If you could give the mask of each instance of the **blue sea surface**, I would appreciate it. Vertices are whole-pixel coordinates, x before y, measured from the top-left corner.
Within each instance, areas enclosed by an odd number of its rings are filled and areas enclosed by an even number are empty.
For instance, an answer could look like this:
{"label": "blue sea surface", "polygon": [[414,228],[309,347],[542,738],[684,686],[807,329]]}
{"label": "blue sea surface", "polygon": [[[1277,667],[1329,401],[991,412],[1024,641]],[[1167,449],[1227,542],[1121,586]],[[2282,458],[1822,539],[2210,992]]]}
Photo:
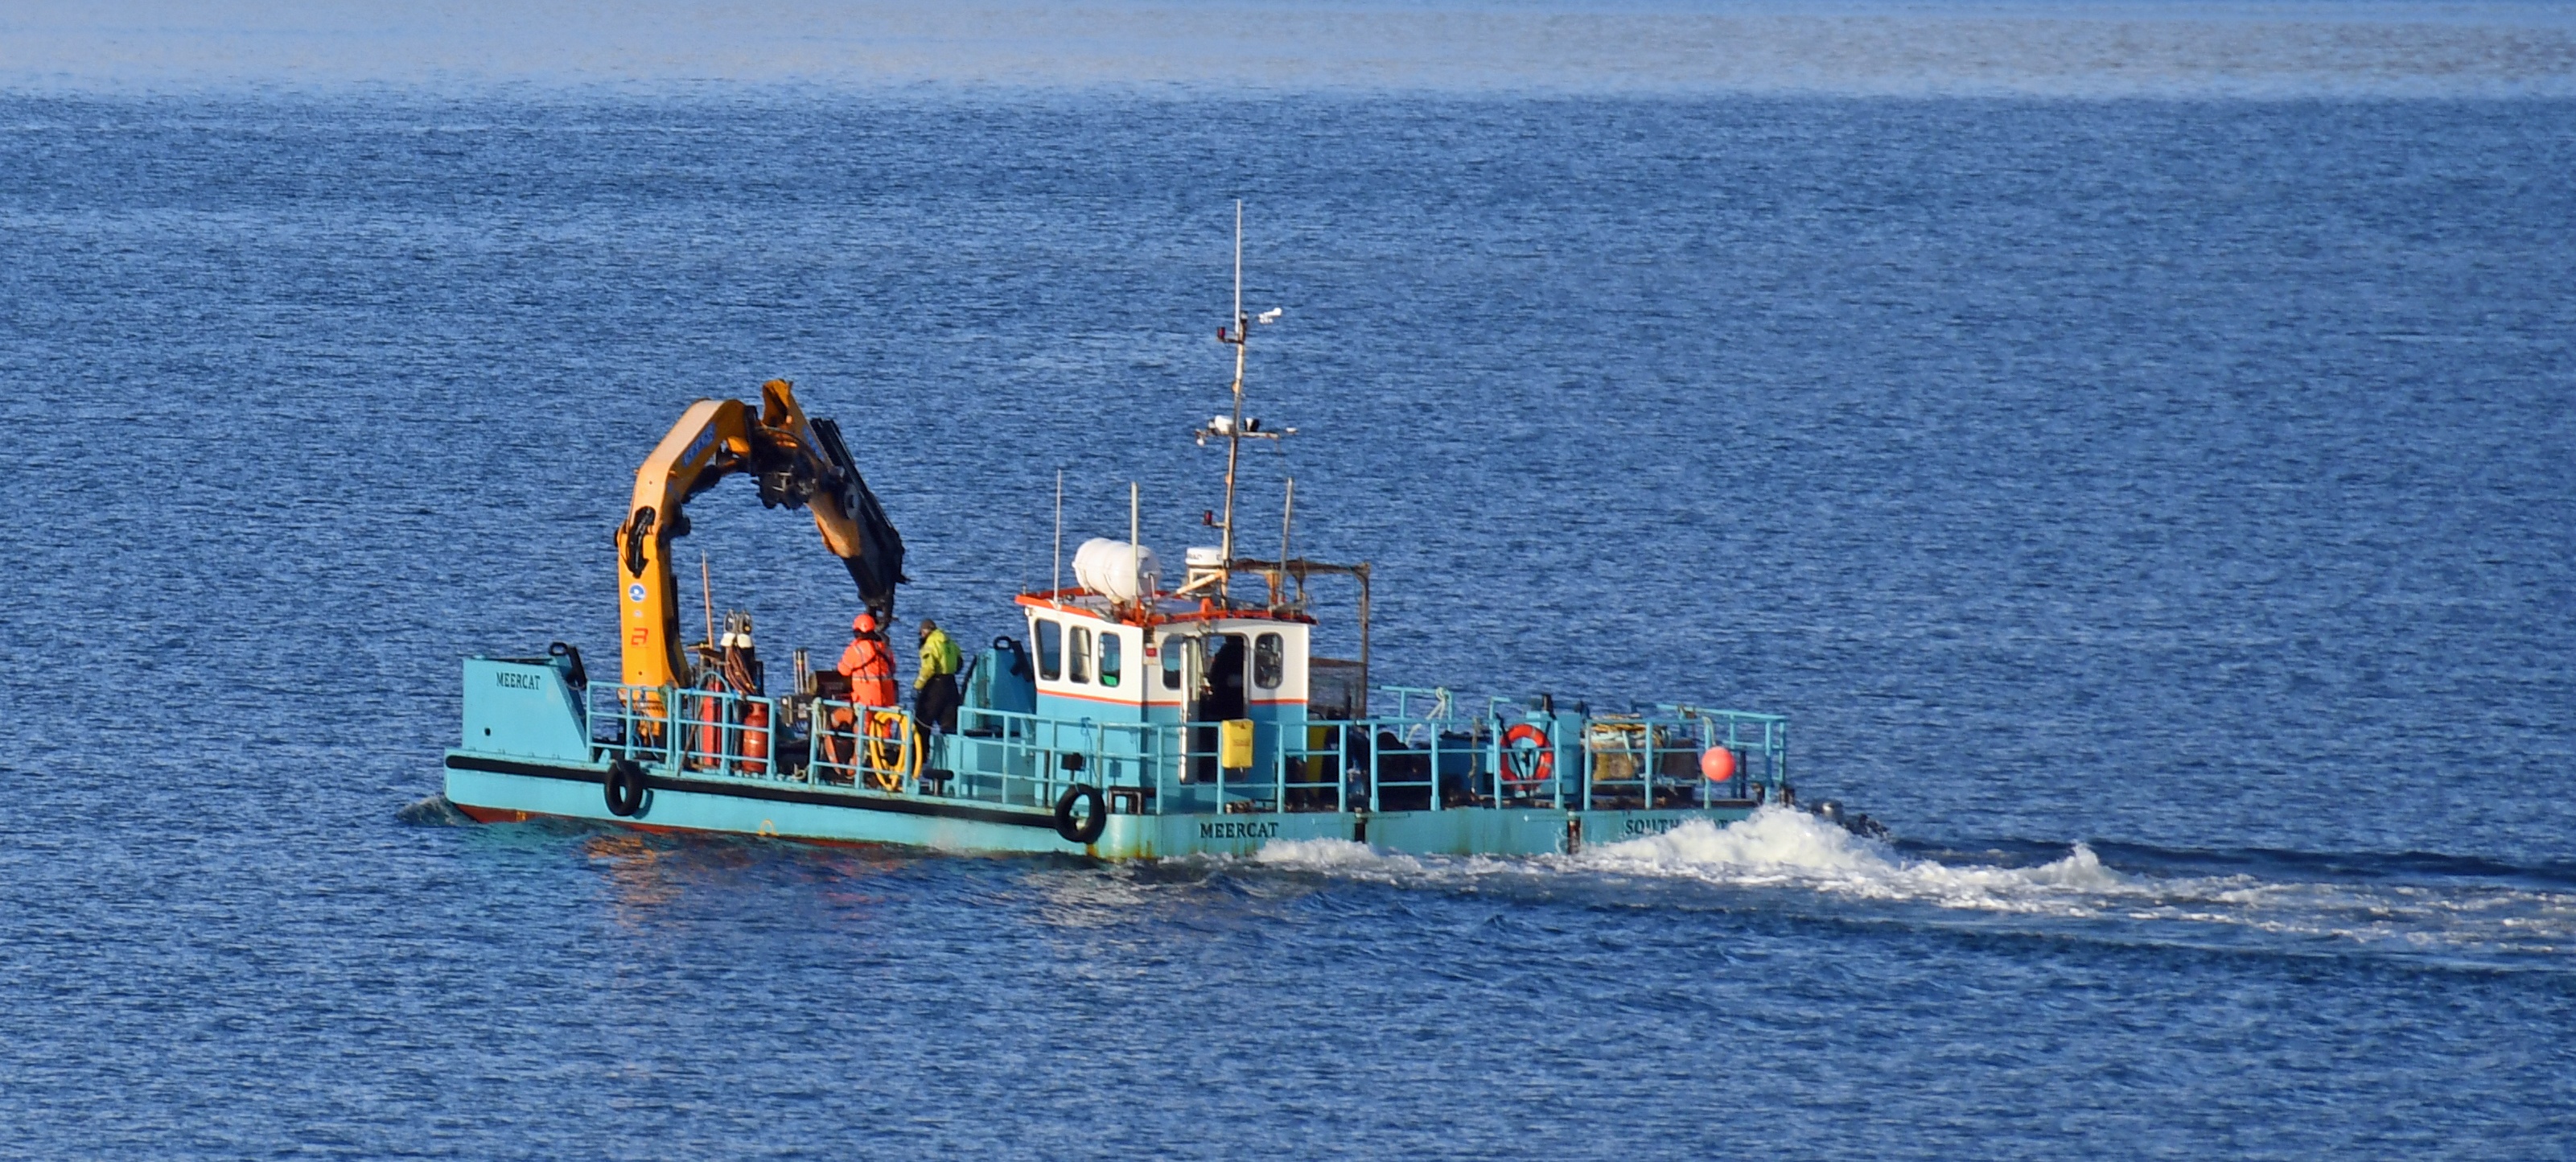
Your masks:
{"label": "blue sea surface", "polygon": [[[938,91],[386,91],[0,95],[0,489],[10,594],[0,605],[0,1155],[75,1156],[2568,1157],[2576,1121],[2576,101],[2536,99]],[[1295,552],[1375,562],[1380,678],[1603,704],[1685,696],[1793,716],[1793,776],[1891,826],[1880,844],[1782,814],[1538,860],[1410,858],[1343,845],[1118,866],[462,822],[435,797],[457,724],[459,658],[570,641],[614,664],[612,546],[635,464],[687,402],[790,377],[811,411],[838,418],[913,553],[902,608],[982,639],[1014,629],[1013,588],[1048,582],[1058,470],[1068,538],[1125,534],[1129,481],[1142,485],[1145,541],[1176,557],[1217,502],[1221,455],[1186,436],[1224,403],[1233,198],[1245,200],[1246,306],[1286,311],[1251,347],[1254,410],[1301,434],[1251,461],[1246,505],[1267,515],[1296,475]],[[691,507],[718,605],[752,610],[767,653],[838,646],[854,594],[807,524],[728,484]]]}

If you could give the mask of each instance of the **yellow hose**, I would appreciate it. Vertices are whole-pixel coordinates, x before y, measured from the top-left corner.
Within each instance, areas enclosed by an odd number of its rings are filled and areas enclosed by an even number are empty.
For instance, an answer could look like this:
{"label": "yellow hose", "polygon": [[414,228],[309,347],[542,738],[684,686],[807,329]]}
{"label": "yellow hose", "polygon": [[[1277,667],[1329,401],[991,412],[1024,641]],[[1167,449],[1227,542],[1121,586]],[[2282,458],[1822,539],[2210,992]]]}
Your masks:
{"label": "yellow hose", "polygon": [[[908,715],[899,710],[875,709],[869,711],[864,731],[869,780],[882,790],[899,792],[906,778],[917,774],[917,760]],[[890,736],[878,733],[881,723],[892,731]]]}

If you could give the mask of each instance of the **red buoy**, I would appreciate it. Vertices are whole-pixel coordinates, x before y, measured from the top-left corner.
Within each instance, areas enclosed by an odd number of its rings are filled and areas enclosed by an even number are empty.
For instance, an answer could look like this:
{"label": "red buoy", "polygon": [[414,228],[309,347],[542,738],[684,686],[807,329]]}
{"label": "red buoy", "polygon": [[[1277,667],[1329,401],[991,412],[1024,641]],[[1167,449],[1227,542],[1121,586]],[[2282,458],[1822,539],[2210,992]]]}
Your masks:
{"label": "red buoy", "polygon": [[1702,753],[1700,767],[1703,774],[1709,781],[1721,783],[1731,781],[1735,776],[1737,765],[1736,758],[1733,752],[1723,747],[1711,747]]}

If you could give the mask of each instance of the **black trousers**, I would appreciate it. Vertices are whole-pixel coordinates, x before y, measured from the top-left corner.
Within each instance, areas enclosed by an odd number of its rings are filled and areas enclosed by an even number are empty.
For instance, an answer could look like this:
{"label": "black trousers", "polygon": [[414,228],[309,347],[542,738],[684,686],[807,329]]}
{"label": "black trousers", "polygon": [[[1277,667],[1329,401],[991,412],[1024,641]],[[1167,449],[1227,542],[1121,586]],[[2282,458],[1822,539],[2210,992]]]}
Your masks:
{"label": "black trousers", "polygon": [[935,726],[942,731],[952,734],[956,732],[960,696],[955,675],[939,675],[920,687],[916,693],[915,716],[917,721],[926,726]]}

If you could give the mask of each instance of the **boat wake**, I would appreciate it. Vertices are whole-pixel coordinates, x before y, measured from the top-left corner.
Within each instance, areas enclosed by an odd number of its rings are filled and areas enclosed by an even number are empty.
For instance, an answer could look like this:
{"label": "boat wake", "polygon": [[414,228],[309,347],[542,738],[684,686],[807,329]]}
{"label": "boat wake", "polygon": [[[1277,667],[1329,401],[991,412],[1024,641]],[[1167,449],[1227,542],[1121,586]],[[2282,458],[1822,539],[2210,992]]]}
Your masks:
{"label": "boat wake", "polygon": [[2061,858],[2029,868],[1905,858],[1883,841],[1861,837],[1803,812],[1773,806],[1723,829],[1695,819],[1665,834],[1592,847],[1575,857],[1554,859],[1560,867],[1602,872],[1680,877],[1734,885],[1795,885],[1857,898],[1917,901],[1945,907],[2010,912],[2081,913],[2101,900],[2140,889],[2140,879],[2105,868],[2091,847],[2077,842]]}
{"label": "boat wake", "polygon": [[416,826],[460,826],[472,824],[472,820],[456,807],[442,794],[434,794],[409,803],[396,811],[396,818],[403,823]]}
{"label": "boat wake", "polygon": [[[2365,950],[2576,968],[2576,890],[2486,875],[2346,873],[2285,878],[2242,871],[2243,860],[2186,858],[2123,845],[2116,850],[2141,866],[2114,868],[2084,842],[2049,849],[2053,857],[2018,864],[2002,851],[1914,855],[1798,811],[1773,806],[1724,828],[1694,820],[1659,835],[1590,847],[1575,855],[1522,858],[1407,856],[1336,840],[1273,842],[1252,860],[1265,868],[1405,886],[1500,893],[1523,885],[1551,898],[1593,882],[1632,891],[1645,882],[1706,890],[1659,897],[1667,903],[1827,911],[1839,919],[1896,919],[1948,927],[2067,929],[2073,923],[2097,938],[2158,944],[2268,948],[2312,952]],[[2266,870],[2285,871],[2297,865],[2275,860]],[[2312,861],[2349,867],[2360,860]]]}

